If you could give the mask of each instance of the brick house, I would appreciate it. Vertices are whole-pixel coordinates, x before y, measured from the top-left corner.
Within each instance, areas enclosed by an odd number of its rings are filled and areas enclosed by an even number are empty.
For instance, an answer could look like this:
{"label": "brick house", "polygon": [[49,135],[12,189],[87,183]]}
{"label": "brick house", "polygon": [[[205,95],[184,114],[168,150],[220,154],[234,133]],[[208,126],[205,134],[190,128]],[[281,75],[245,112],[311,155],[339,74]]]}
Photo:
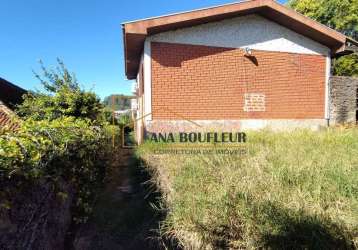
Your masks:
{"label": "brick house", "polygon": [[211,130],[219,130],[224,131],[254,129],[269,127],[276,129],[301,127],[316,128],[329,125],[330,116],[330,105],[329,80],[331,73],[331,58],[351,53],[350,47],[357,46],[357,42],[336,31],[314,21],[272,0],[252,0],[181,13],[129,22],[123,24],[126,75],[128,79],[136,79],[135,92],[137,99],[137,119],[136,126],[137,138],[140,142],[146,132],[169,132]]}

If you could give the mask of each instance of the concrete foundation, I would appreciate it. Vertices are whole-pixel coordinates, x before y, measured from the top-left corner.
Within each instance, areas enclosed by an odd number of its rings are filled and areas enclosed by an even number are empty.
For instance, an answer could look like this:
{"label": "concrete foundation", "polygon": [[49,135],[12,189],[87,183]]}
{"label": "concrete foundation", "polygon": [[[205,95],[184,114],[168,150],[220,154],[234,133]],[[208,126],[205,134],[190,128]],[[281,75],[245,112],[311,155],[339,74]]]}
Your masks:
{"label": "concrete foundation", "polygon": [[323,127],[327,127],[327,121],[323,119],[281,120],[282,119],[272,120],[265,120],[254,119],[250,120],[198,120],[191,122],[183,120],[154,120],[146,122],[146,132],[154,132],[158,133],[160,132],[164,133],[173,132],[188,132],[211,131],[224,131],[226,132],[237,131],[258,130],[267,128],[275,131],[284,130],[292,130],[298,128],[305,128],[314,130],[318,130]]}

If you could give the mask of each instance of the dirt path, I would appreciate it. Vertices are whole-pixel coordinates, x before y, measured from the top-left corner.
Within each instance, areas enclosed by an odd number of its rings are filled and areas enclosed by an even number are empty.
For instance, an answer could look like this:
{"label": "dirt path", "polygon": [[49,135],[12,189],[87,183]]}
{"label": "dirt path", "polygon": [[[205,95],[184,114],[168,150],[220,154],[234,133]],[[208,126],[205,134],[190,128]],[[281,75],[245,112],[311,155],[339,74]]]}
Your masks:
{"label": "dirt path", "polygon": [[74,246],[74,250],[112,250],[161,249],[158,234],[159,223],[161,216],[152,206],[156,199],[155,195],[148,191],[148,185],[143,184],[148,180],[148,176],[140,167],[131,150],[121,150],[114,158],[111,168],[107,177],[105,190],[100,196],[95,208],[93,216],[87,224],[81,227],[75,237]]}

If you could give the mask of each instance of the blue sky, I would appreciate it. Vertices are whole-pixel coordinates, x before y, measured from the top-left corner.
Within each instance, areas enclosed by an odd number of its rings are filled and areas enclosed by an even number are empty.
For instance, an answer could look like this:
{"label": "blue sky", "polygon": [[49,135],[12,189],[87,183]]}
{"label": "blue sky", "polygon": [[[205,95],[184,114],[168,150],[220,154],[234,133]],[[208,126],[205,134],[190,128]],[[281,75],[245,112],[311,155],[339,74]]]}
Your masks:
{"label": "blue sky", "polygon": [[127,80],[124,73],[121,23],[127,21],[194,9],[233,2],[224,0],[144,0],[129,1],[113,0],[1,0],[0,5],[1,12],[0,19],[0,76],[26,89],[34,89],[40,87],[38,80],[34,78],[32,70],[39,71],[39,62],[40,58],[46,66],[55,66],[57,56],[62,59],[70,70],[76,73],[77,78],[84,88],[93,90],[102,98],[113,93],[130,94],[130,88],[131,82]]}

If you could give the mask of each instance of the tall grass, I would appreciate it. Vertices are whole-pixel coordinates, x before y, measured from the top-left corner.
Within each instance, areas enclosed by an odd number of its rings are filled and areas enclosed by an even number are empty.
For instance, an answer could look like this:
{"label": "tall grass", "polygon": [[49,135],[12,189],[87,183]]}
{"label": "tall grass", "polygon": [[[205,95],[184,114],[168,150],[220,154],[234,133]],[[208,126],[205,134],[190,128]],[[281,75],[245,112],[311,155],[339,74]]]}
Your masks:
{"label": "tall grass", "polygon": [[257,248],[288,249],[353,249],[358,247],[358,129],[331,129],[326,131],[318,132],[303,130],[276,133],[268,131],[250,132],[246,144],[247,154],[230,156],[214,154],[208,155],[153,155],[153,149],[167,147],[163,144],[144,143],[137,151],[154,173],[157,183],[165,194],[164,201],[169,212],[162,232],[176,237],[186,249],[210,248],[215,249],[253,249]]}

